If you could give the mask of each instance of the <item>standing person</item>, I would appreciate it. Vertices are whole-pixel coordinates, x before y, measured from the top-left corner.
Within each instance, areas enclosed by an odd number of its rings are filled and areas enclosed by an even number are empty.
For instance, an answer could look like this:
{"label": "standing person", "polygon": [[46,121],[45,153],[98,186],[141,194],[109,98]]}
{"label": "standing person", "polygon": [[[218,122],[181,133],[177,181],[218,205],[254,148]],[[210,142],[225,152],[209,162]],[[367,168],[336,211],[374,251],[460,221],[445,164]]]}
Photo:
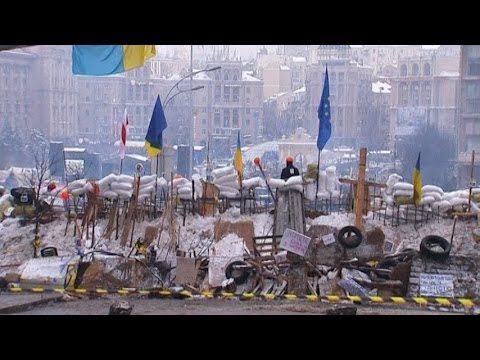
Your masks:
{"label": "standing person", "polygon": [[293,157],[289,156],[288,156],[286,160],[286,167],[282,169],[281,175],[281,179],[287,181],[290,177],[295,176],[299,176],[299,170],[293,164]]}

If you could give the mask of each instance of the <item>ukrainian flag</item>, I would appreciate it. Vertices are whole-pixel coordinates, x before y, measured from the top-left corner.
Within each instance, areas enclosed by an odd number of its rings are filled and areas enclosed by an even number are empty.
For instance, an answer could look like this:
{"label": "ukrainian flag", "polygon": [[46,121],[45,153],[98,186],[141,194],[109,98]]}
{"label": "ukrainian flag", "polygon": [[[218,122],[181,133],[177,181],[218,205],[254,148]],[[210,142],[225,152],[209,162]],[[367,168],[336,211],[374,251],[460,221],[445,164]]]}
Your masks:
{"label": "ukrainian flag", "polygon": [[154,108],[149,126],[145,139],[145,144],[148,155],[152,158],[160,154],[162,150],[163,142],[163,131],[167,128],[167,124],[164,112],[161,101],[159,96],[157,96],[156,104]]}
{"label": "ukrainian flag", "polygon": [[243,162],[241,150],[240,141],[240,131],[238,132],[237,141],[237,146],[235,154],[234,162],[234,166],[237,171],[239,175],[240,179],[243,178]]}
{"label": "ukrainian flag", "polygon": [[72,68],[73,74],[80,75],[90,75],[97,76],[110,75],[125,72],[129,70],[143,66],[146,60],[156,55],[156,50],[155,45],[73,45],[72,58]]}
{"label": "ukrainian flag", "polygon": [[413,174],[414,195],[414,201],[416,206],[420,205],[420,203],[422,196],[422,178],[420,168],[420,155],[421,153],[419,151],[418,157],[415,168]]}

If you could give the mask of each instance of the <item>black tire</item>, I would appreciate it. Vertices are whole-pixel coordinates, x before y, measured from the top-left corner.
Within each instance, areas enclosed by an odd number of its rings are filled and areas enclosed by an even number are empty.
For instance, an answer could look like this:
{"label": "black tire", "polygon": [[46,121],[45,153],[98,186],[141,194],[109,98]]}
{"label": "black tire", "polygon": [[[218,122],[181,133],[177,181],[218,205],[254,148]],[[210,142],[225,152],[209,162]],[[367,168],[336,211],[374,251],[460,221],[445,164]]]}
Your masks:
{"label": "black tire", "polygon": [[[448,258],[451,250],[451,244],[444,238],[440,236],[434,235],[430,235],[423,238],[420,244],[420,253],[425,256],[435,260],[444,260]],[[444,250],[440,251],[433,251],[432,248],[434,246],[439,246]]]}
{"label": "black tire", "polygon": [[338,242],[344,247],[350,249],[356,248],[361,244],[363,240],[363,236],[360,230],[354,226],[346,226],[341,229],[338,234],[337,237]]}
{"label": "black tire", "polygon": [[225,276],[226,274],[227,279],[232,278],[234,279],[235,283],[235,284],[239,285],[245,283],[245,282],[248,278],[250,274],[250,270],[246,269],[234,269],[232,268],[236,265],[247,265],[249,264],[243,261],[234,261],[228,265],[225,271]]}

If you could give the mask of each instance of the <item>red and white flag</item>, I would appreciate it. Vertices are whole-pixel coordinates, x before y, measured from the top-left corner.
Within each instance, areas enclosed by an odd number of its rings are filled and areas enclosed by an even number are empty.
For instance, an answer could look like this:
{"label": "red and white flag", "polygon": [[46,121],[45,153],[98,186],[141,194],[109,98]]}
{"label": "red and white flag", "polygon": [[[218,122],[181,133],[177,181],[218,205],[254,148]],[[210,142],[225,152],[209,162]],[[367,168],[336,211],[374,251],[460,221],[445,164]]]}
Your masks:
{"label": "red and white flag", "polygon": [[119,155],[122,160],[124,159],[126,150],[126,145],[128,134],[128,119],[127,110],[125,107],[124,118],[122,122],[122,126],[120,136]]}

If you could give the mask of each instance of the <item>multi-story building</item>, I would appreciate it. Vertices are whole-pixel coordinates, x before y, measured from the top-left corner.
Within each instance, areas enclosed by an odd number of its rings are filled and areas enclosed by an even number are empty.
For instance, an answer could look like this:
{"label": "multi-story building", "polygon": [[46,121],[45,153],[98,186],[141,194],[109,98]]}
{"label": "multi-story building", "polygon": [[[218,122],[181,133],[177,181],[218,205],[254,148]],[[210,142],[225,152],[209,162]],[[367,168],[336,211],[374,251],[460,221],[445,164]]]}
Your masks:
{"label": "multi-story building", "polygon": [[263,68],[263,98],[267,99],[271,97],[280,93],[290,92],[292,89],[292,73],[291,69],[287,65],[283,65],[274,63],[271,63]]}
{"label": "multi-story building", "polygon": [[325,69],[327,65],[329,74],[332,133],[330,144],[335,145],[335,143],[347,145],[355,145],[361,141],[362,134],[368,136],[368,129],[361,128],[370,106],[372,93],[371,88],[373,67],[361,65],[351,60],[351,48],[347,45],[323,45],[318,47],[318,63],[307,67],[306,84],[306,103],[305,120],[303,126],[313,137],[318,135],[318,116],[317,112],[323,89],[324,83]]}
{"label": "multi-story building", "polygon": [[391,147],[394,148],[397,141],[414,134],[421,128],[428,125],[434,125],[442,132],[449,136],[455,137],[456,121],[456,101],[458,89],[458,57],[451,57],[439,56],[434,52],[425,53],[420,57],[399,58],[397,75],[391,79],[392,84],[391,133],[396,135],[391,137]]}
{"label": "multi-story building", "polygon": [[460,93],[458,105],[459,122],[458,131],[458,186],[463,187],[468,186],[470,181],[470,167],[472,151],[476,151],[474,173],[477,179],[480,172],[480,163],[478,154],[480,151],[480,45],[461,45],[460,66]]}
{"label": "multi-story building", "polygon": [[25,131],[32,127],[32,115],[34,114],[31,108],[32,104],[32,72],[36,56],[21,50],[15,50],[13,51],[4,51],[0,52],[0,129],[3,129],[7,123],[12,128],[19,132]]}
{"label": "multi-story building", "polygon": [[76,78],[73,74],[71,64],[72,58],[71,54],[72,50],[71,46],[64,45],[42,46],[27,47],[25,51],[36,55],[32,71],[32,125],[41,129],[44,134],[51,140],[58,140],[73,139],[78,135],[77,94]]}

